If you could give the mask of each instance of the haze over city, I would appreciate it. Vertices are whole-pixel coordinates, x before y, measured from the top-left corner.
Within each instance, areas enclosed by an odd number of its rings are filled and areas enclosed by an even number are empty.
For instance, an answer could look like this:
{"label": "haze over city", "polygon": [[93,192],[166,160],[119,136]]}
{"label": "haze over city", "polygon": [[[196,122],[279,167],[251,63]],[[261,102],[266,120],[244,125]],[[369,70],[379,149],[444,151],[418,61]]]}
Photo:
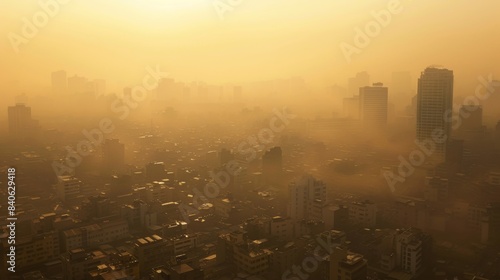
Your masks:
{"label": "haze over city", "polygon": [[0,74],[0,203],[1,279],[148,279],[152,280],[193,279],[225,280],[230,279],[404,280],[500,280],[500,79],[498,26],[500,2],[381,0],[372,1],[234,0],[123,0],[96,1],[43,0],[36,2],[0,1]]}

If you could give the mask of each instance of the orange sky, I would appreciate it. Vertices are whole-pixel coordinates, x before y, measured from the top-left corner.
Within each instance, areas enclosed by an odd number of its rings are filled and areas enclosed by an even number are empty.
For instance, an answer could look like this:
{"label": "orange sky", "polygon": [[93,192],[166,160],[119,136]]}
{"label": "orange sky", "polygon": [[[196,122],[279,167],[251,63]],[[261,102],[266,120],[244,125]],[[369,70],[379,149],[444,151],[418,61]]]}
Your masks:
{"label": "orange sky", "polygon": [[[50,72],[64,68],[71,75],[76,73],[91,78],[104,78],[116,83],[134,84],[144,76],[144,68],[149,65],[159,65],[177,79],[188,81],[203,80],[210,82],[234,82],[296,76],[301,76],[312,82],[323,85],[344,82],[346,78],[362,70],[370,71],[374,81],[388,81],[391,71],[410,70],[415,76],[428,65],[438,64],[454,70],[457,79],[475,83],[475,77],[489,73],[500,73],[499,65],[500,40],[498,35],[500,0],[486,0],[478,2],[467,0],[394,0],[403,8],[400,13],[392,15],[391,21],[348,63],[339,46],[343,41],[352,45],[356,27],[363,28],[373,19],[371,12],[386,9],[392,0],[307,0],[245,0],[225,13],[223,21],[212,4],[232,2],[228,0],[67,0],[68,4],[56,4],[60,8],[35,35],[20,45],[17,54],[10,41],[13,35],[22,36],[23,18],[32,19],[34,15],[43,11],[37,1],[0,1],[0,33],[4,39],[0,41],[0,83],[15,80],[25,83],[49,84]],[[41,0],[41,2],[60,3],[55,0]]]}

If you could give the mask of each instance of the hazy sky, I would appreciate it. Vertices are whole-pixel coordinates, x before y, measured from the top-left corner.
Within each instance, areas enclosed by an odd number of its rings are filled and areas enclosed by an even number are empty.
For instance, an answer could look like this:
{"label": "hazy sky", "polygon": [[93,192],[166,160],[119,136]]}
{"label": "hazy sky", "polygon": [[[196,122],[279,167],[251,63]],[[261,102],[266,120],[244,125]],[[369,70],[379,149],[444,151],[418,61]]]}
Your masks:
{"label": "hazy sky", "polygon": [[0,0],[0,33],[3,38],[0,42],[0,83],[15,80],[25,83],[49,84],[50,72],[64,68],[71,75],[76,73],[91,78],[100,78],[132,84],[143,78],[146,65],[160,65],[174,77],[185,81],[200,80],[211,82],[226,82],[256,80],[299,75],[314,83],[329,84],[339,82],[359,71],[368,70],[376,81],[388,81],[391,71],[410,70],[415,76],[428,65],[438,64],[454,70],[457,80],[466,79],[473,82],[476,76],[489,73],[500,73],[499,65],[500,40],[498,36],[500,0],[473,1],[467,0],[398,0],[403,9],[399,14],[393,14],[390,23],[364,48],[348,63],[339,46],[343,41],[352,45],[356,27],[364,28],[373,18],[370,12],[387,9],[389,0],[240,0],[241,4],[226,12],[222,21],[213,5],[232,1],[224,0],[75,0],[63,5],[27,43],[19,45],[19,53],[15,52],[8,38],[14,33],[22,37],[23,17],[33,21],[33,15],[43,10],[36,1]]}

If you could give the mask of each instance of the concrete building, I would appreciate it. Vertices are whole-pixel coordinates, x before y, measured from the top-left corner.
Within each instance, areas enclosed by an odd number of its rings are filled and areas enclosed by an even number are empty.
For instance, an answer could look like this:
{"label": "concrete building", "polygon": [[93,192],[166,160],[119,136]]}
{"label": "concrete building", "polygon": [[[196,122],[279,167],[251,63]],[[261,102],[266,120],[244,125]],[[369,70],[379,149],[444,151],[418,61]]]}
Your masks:
{"label": "concrete building", "polygon": [[288,214],[294,221],[309,220],[322,220],[322,209],[327,204],[326,195],[326,186],[322,181],[316,180],[311,174],[303,177],[299,180],[290,184],[289,187]]}
{"label": "concrete building", "polygon": [[340,247],[336,247],[330,256],[330,279],[337,280],[367,280],[367,262],[362,255],[350,252],[346,248]]}
{"label": "concrete building", "polygon": [[361,87],[359,93],[359,107],[360,117],[365,127],[378,128],[382,128],[386,126],[388,121],[388,88],[384,87],[382,83],[374,83],[373,86],[369,86]]}
{"label": "concrete building", "polygon": [[137,239],[134,245],[134,253],[137,258],[139,262],[139,268],[141,277],[145,277],[151,273],[153,268],[160,266],[165,265],[169,257],[167,253],[167,241],[156,235],[146,237]]}
{"label": "concrete building", "polygon": [[[16,270],[50,261],[56,260],[59,256],[60,251],[59,242],[59,237],[58,232],[52,231],[43,233],[20,237],[16,237],[15,242],[15,252]],[[10,252],[10,247],[14,244],[9,244],[8,241],[7,235],[3,235],[1,239],[2,251],[6,254]]]}
{"label": "concrete building", "polygon": [[129,228],[127,222],[123,220],[116,220],[114,221],[105,221],[98,224],[94,224],[64,231],[62,233],[62,239],[63,249],[66,251],[72,250],[78,248],[83,248],[96,246],[129,237]]}
{"label": "concrete building", "polygon": [[356,225],[367,227],[375,227],[377,223],[377,205],[372,202],[368,201],[364,201],[360,202],[354,202],[349,205],[349,220],[351,224]]}
{"label": "concrete building", "polygon": [[30,138],[36,135],[38,127],[38,122],[32,119],[31,112],[31,108],[22,103],[19,103],[14,106],[8,106],[8,127],[9,135],[15,139],[19,140],[23,140],[27,138]]}
{"label": "concrete building", "polygon": [[63,271],[64,279],[67,280],[81,280],[88,279],[89,272],[95,269],[97,266],[105,264],[109,262],[109,257],[101,251],[98,250],[94,251],[87,251],[83,249],[79,248],[77,249],[73,249],[68,252],[61,255],[61,259]]}
{"label": "concrete building", "polygon": [[348,226],[349,220],[349,210],[346,206],[342,205],[328,205],[323,208],[323,220],[325,227],[325,229],[330,230],[330,229],[343,230]]}
{"label": "concrete building", "polygon": [[454,80],[453,71],[442,68],[429,67],[422,72],[418,82],[417,105],[417,140],[421,142],[426,141],[432,141],[435,146],[435,154],[437,160],[444,160],[446,153],[446,143],[451,136],[451,126],[452,122],[447,120],[451,118],[453,102],[453,84]]}
{"label": "concrete building", "polygon": [[73,176],[58,176],[58,182],[56,186],[56,192],[58,197],[64,202],[76,202],[79,198],[83,185],[80,180]]}

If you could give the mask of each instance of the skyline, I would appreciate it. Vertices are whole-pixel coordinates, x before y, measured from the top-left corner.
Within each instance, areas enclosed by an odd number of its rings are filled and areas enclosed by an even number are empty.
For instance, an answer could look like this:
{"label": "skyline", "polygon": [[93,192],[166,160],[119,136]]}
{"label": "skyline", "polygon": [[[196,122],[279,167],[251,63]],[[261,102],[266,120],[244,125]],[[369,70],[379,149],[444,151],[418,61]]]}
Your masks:
{"label": "skyline", "polygon": [[[137,0],[129,0],[117,11],[112,9],[118,2],[112,1],[95,11],[93,1],[73,2],[60,6],[59,12],[25,44],[20,45],[19,53],[15,52],[8,36],[12,33],[22,35],[23,17],[29,18],[42,9],[36,4],[5,2],[0,3],[0,14],[5,21],[0,30],[6,37],[0,44],[5,75],[0,78],[2,84],[15,80],[25,83],[43,84],[43,74],[62,69],[82,75],[108,79],[124,85],[141,77],[140,71],[147,65],[162,64],[169,73],[181,80],[204,80],[210,83],[241,82],[300,76],[316,85],[325,86],[339,82],[362,70],[374,73],[379,81],[389,80],[391,71],[411,71],[414,77],[428,65],[439,64],[455,70],[458,81],[465,81],[467,77],[499,72],[498,65],[493,59],[500,45],[494,35],[496,15],[493,11],[500,6],[499,2],[489,1],[489,7],[468,5],[467,1],[454,1],[452,5],[430,1],[398,1],[403,11],[392,15],[389,23],[348,63],[339,47],[342,42],[354,45],[357,27],[362,29],[375,18],[371,13],[385,10],[391,1],[378,1],[362,4],[343,1],[325,2],[315,5],[307,4],[302,1],[279,1],[271,3],[260,1],[244,2],[229,13],[224,20],[220,20],[210,1],[194,1],[192,7],[170,10],[168,2],[150,0],[143,5]],[[454,11],[453,16],[444,16],[445,7]],[[106,64],[97,66],[94,62],[106,57]],[[31,70],[29,74],[21,71],[28,66]],[[266,8],[274,13],[261,13]],[[480,41],[467,39],[477,37]],[[90,27],[85,22],[93,22]]]}
{"label": "skyline", "polygon": [[0,279],[13,280],[500,280],[500,75],[498,30],[500,1],[436,0],[275,0],[59,0],[13,1],[0,1],[0,109],[0,253]]}

